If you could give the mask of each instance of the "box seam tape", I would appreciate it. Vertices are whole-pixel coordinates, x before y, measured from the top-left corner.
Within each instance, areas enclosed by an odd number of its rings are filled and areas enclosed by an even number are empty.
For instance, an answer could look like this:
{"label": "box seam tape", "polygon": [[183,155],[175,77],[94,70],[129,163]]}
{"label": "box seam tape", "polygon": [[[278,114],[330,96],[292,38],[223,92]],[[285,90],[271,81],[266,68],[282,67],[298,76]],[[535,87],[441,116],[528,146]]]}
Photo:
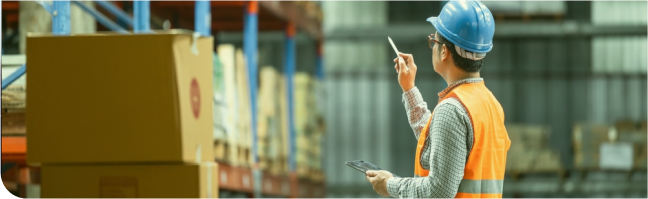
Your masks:
{"label": "box seam tape", "polygon": [[197,56],[199,55],[199,52],[197,46],[199,36],[200,38],[200,33],[198,32],[194,32],[192,35],[192,36],[191,53]]}

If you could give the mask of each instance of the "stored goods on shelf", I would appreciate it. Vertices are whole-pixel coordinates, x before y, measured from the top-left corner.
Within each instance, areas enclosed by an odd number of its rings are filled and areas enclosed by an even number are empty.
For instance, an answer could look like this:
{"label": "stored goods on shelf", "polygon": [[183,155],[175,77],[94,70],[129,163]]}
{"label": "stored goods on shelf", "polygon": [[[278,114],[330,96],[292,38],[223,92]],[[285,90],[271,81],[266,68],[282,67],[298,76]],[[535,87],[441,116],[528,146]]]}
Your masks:
{"label": "stored goods on shelf", "polygon": [[[575,125],[573,130],[574,158],[575,168],[585,170],[612,169],[646,169],[646,132],[636,128],[636,122],[618,122],[615,126],[611,126],[603,124],[591,124],[583,123]],[[617,130],[622,128],[622,131]]]}
{"label": "stored goods on shelf", "polygon": [[213,37],[194,37],[190,31],[159,31],[155,34],[97,34],[68,36],[38,35],[29,37],[27,60],[31,77],[26,80],[30,88],[27,104],[31,104],[26,119],[29,131],[26,137],[29,141],[27,158],[29,163],[85,163],[108,162],[192,162],[213,160],[212,65]]}
{"label": "stored goods on shelf", "polygon": [[295,73],[294,98],[295,115],[296,145],[296,154],[297,172],[298,176],[312,179],[312,173],[321,169],[321,137],[324,132],[323,121],[320,114],[318,113],[315,88],[316,88],[316,81],[311,75],[304,73]]}
{"label": "stored goods on shelf", "polygon": [[1,125],[2,135],[20,135],[24,136],[26,134],[25,111],[24,109],[6,109],[2,108],[2,121]]}
{"label": "stored goods on shelf", "polygon": [[640,126],[639,130],[644,131],[642,132],[646,132],[648,129],[648,121],[642,121],[640,122]]}
{"label": "stored goods on shelf", "polygon": [[506,166],[506,170],[517,173],[550,172],[558,172],[562,171],[563,167],[561,163],[559,153],[549,147],[548,142],[550,134],[550,129],[546,126],[529,125],[507,124],[506,126],[508,135],[511,142],[511,146],[507,154]]}
{"label": "stored goods on shelf", "polygon": [[609,126],[600,124],[578,124],[574,126],[573,133],[573,142],[575,155],[574,158],[574,164],[576,168],[581,169],[598,169],[599,159],[599,148],[602,143],[609,141],[608,136]]}
{"label": "stored goods on shelf", "polygon": [[639,128],[640,123],[637,122],[632,120],[620,120],[616,122],[614,126],[618,132],[636,131],[640,130]]}
{"label": "stored goods on shelf", "polygon": [[249,80],[247,67],[244,55],[241,48],[235,50],[236,78],[236,84],[238,99],[238,124],[237,122],[238,128],[238,159],[237,165],[249,166],[252,160],[251,153],[251,144],[252,140],[251,131],[251,106]]}
{"label": "stored goods on shelf", "polygon": [[10,85],[4,90],[2,90],[2,109],[25,109],[26,103],[25,105],[26,97],[26,85]]}
{"label": "stored goods on shelf", "polygon": [[42,167],[42,197],[47,198],[123,198],[213,198],[218,197],[219,190],[218,165],[214,163],[202,163],[200,164],[175,164],[117,165],[46,165]]}
{"label": "stored goods on shelf", "polygon": [[264,170],[275,171],[272,173],[283,173],[286,171],[280,167],[284,165],[278,161],[285,161],[282,151],[284,149],[283,146],[287,144],[287,137],[283,139],[281,131],[282,126],[281,122],[283,122],[278,110],[280,110],[279,93],[280,77],[278,72],[271,66],[266,66],[260,68],[260,85],[258,93],[258,106],[257,119],[258,125],[257,130],[258,134],[257,145],[258,154],[260,159],[260,167]]}
{"label": "stored goods on shelf", "polygon": [[234,165],[238,165],[239,150],[238,143],[239,136],[238,119],[239,119],[237,86],[236,85],[235,54],[235,47],[231,44],[220,44],[217,50],[222,66],[223,82],[223,101],[224,107],[222,112],[224,121],[223,122],[223,127],[226,134],[224,141],[219,141],[218,147],[221,147],[224,154],[222,158],[226,162],[231,163]]}

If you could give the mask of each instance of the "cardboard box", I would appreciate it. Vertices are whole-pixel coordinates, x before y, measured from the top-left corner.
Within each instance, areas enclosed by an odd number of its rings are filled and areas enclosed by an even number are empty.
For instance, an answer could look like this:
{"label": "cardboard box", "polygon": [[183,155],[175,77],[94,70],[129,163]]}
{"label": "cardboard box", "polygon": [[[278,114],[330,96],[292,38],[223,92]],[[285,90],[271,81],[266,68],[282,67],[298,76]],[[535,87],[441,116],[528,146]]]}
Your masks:
{"label": "cardboard box", "polygon": [[42,181],[41,196],[45,198],[122,198],[204,198],[218,197],[218,166],[214,163],[206,163],[199,164],[169,164],[129,165],[89,165],[67,166],[54,166],[46,165],[42,167]]}
{"label": "cardboard box", "polygon": [[182,162],[213,161],[212,66],[213,37],[193,37],[190,31],[173,30],[149,34],[98,34],[63,36],[42,35],[29,37],[27,51],[30,77],[27,81],[30,86],[26,119],[29,131],[28,163],[86,163],[109,162]]}

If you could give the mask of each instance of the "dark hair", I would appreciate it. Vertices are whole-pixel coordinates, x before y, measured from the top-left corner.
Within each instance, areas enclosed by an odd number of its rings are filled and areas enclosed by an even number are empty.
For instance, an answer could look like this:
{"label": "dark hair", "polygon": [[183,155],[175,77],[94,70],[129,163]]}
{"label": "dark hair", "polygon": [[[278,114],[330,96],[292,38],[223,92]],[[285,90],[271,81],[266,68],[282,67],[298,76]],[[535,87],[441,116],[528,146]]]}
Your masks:
{"label": "dark hair", "polygon": [[[441,43],[444,44],[448,48],[453,59],[455,65],[461,69],[466,72],[479,72],[483,63],[483,59],[475,61],[470,59],[465,58],[459,55],[456,50],[454,44],[446,40],[442,35],[438,34],[439,39],[437,40]],[[440,52],[441,48],[438,48],[439,53],[440,55]]]}

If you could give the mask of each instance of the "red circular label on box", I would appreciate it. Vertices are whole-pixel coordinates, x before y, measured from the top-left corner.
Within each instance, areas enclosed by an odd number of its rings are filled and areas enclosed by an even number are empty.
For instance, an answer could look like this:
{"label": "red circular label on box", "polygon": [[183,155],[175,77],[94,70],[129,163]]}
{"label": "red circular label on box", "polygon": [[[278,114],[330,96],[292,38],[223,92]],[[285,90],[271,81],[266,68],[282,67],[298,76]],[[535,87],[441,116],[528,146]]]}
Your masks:
{"label": "red circular label on box", "polygon": [[191,107],[195,118],[198,119],[200,114],[200,105],[201,101],[200,96],[200,91],[199,86],[197,81],[194,76],[191,82],[190,93]]}

